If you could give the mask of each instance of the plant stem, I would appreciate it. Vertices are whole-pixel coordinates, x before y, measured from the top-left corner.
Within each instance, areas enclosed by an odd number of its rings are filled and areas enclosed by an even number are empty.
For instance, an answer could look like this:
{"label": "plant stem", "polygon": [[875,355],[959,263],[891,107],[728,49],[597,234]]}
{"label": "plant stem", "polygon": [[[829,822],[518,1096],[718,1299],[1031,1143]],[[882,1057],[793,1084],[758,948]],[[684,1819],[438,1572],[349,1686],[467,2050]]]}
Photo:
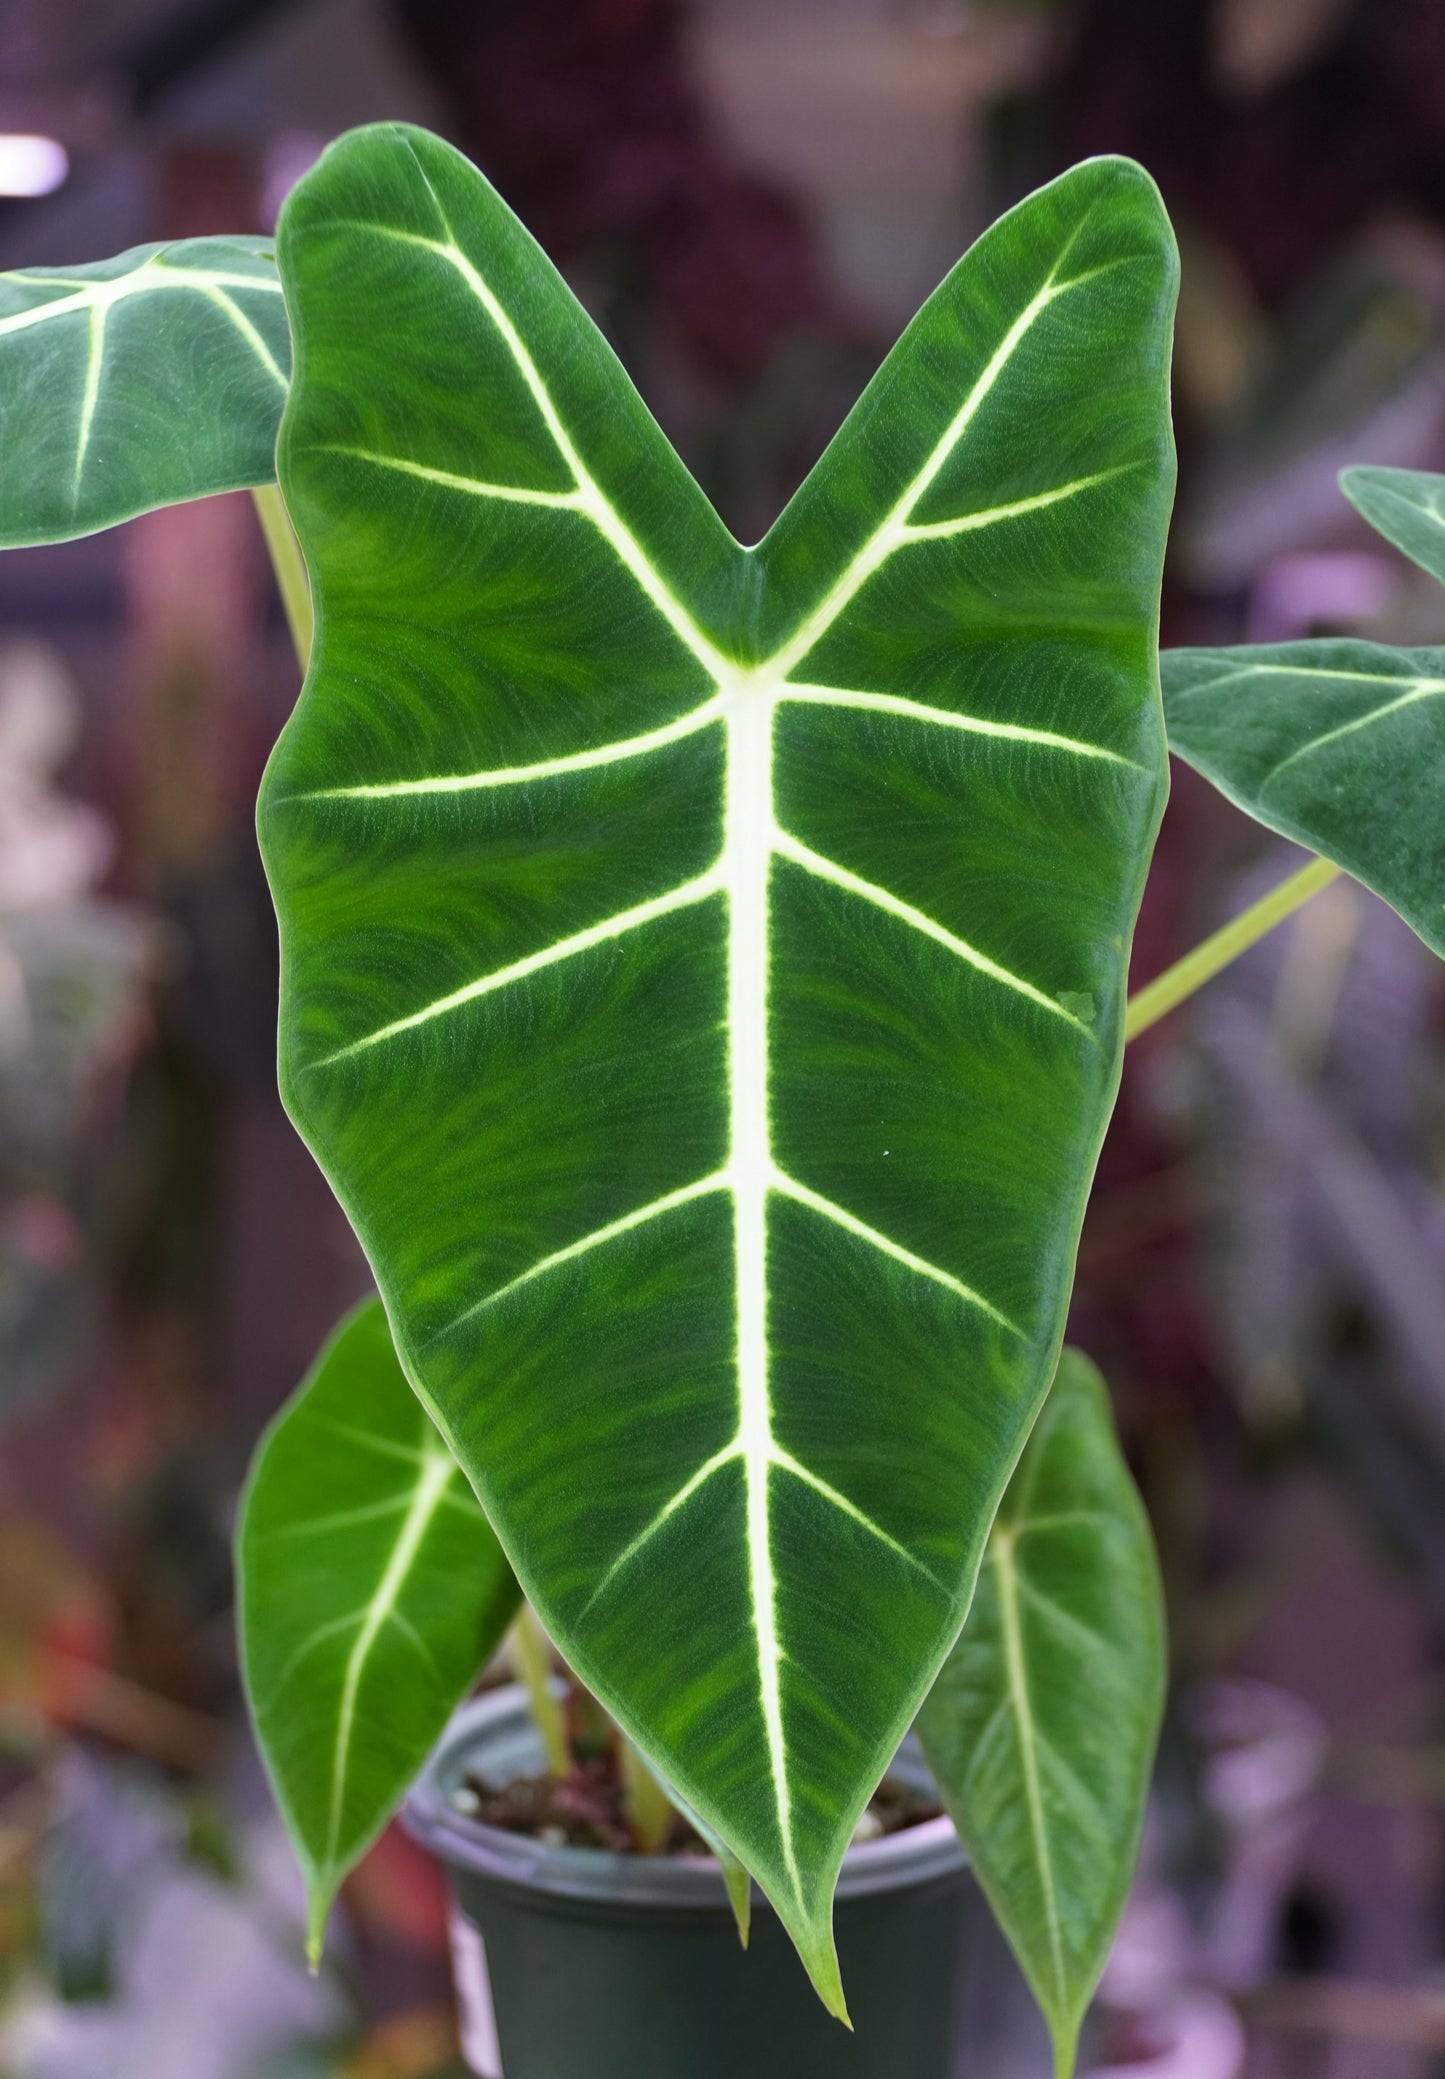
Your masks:
{"label": "plant stem", "polygon": [[619,1728],[617,1734],[619,1767],[625,1812],[638,1848],[644,1855],[661,1853],[671,1830],[673,1807],[662,1786],[636,1747]]}
{"label": "plant stem", "polygon": [[542,1738],[550,1772],[559,1779],[570,1774],[573,1765],[561,1706],[551,1689],[552,1661],[551,1643],[530,1604],[524,1598],[511,1634],[511,1652],[515,1670],[528,1692],[533,1719]]}
{"label": "plant stem", "polygon": [[309,581],[302,553],[278,486],[270,484],[255,488],[252,494],[281,597],[292,639],[303,675],[309,662],[314,632],[314,621]]}
{"label": "plant stem", "polygon": [[1342,873],[1340,867],[1329,861],[1317,857],[1208,938],[1128,1000],[1125,1013],[1124,1034],[1126,1044],[1179,1005]]}

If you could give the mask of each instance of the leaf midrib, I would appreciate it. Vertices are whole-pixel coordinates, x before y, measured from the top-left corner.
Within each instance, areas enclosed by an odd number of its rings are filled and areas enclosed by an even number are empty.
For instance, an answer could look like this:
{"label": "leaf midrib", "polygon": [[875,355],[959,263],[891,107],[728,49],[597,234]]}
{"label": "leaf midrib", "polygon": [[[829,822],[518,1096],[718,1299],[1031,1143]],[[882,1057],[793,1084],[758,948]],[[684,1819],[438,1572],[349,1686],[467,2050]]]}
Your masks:
{"label": "leaf midrib", "polygon": [[423,1449],[413,1490],[405,1505],[405,1512],[375,1591],[361,1613],[361,1622],[344,1670],[333,1750],[331,1793],[323,1870],[337,1863],[351,1746],[361,1680],[375,1643],[386,1623],[399,1618],[398,1602],[428,1532],[459,1470],[450,1453],[443,1449]]}
{"label": "leaf midrib", "polygon": [[1039,1768],[1039,1748],[1023,1647],[1021,1614],[1012,1531],[996,1525],[988,1552],[995,1570],[1007,1682],[1007,1698],[1016,1727],[1029,1828],[1038,1871],[1059,2012],[1067,2011],[1068,1989],[1057,1895]]}

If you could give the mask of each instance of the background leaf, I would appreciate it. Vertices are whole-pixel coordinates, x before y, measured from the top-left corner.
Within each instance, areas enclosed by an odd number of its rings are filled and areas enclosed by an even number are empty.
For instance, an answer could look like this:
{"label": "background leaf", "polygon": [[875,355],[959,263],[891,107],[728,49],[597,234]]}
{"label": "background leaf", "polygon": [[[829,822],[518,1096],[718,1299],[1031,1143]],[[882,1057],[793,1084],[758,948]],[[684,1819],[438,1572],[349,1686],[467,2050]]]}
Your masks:
{"label": "background leaf", "polygon": [[1073,2071],[1079,2027],[1106,1957],[1134,1869],[1165,1692],[1166,1650],[1162,1595],[1150,1525],[1119,1450],[1106,1389],[1094,1366],[1076,1350],[1065,1350],[1050,1394],[999,1508],[970,1616],[919,1717],[919,1731],[942,1797],[968,1847],[976,1872],[1050,2023],[1060,2075]]}
{"label": "background leaf", "polygon": [[1154,646],[1162,541],[1173,476],[1166,385],[1176,259],[1156,190],[1126,161],[1092,161],[1023,204],[982,239],[919,315],[788,512],[755,552],[730,538],[568,290],[485,180],[439,140],[390,126],[343,139],[291,194],[278,237],[298,360],[278,457],[317,596],[317,639],[306,691],[268,769],[260,827],[283,933],[283,1094],[366,1244],[412,1377],[471,1477],[548,1632],[670,1786],[760,1879],[835,2012],[843,2009],[830,1933],[832,1885],[858,1816],[959,1628],[999,1493],[1053,1371],[1081,1210],[1117,1080],[1126,947],[1164,791]]}
{"label": "background leaf", "polygon": [[4,467],[0,472],[0,548],[59,541],[106,528],[153,507],[273,481],[275,440],[290,367],[289,331],[270,240],[232,236],[144,246],[92,265],[0,275],[0,421],[5,427]]}
{"label": "background leaf", "polygon": [[237,1534],[238,1600],[243,1672],[258,1740],[308,1883],[308,1946],[316,1957],[336,1886],[386,1822],[516,1611],[520,1591],[471,1490],[406,1382],[380,1302],[371,1299],[343,1322],[298,1390],[261,1441],[244,1497]]}
{"label": "background leaf", "polygon": [[1445,477],[1427,472],[1361,466],[1343,470],[1339,482],[1344,493],[1376,531],[1441,582],[1445,582]]}
{"label": "background leaf", "polygon": [[1434,951],[1445,956],[1445,824],[1440,783],[1445,767],[1445,651],[1396,649],[1361,641],[1330,639],[1219,650],[1178,649],[1162,654],[1161,669],[1170,747],[1254,819],[1338,864],[1393,905]]}

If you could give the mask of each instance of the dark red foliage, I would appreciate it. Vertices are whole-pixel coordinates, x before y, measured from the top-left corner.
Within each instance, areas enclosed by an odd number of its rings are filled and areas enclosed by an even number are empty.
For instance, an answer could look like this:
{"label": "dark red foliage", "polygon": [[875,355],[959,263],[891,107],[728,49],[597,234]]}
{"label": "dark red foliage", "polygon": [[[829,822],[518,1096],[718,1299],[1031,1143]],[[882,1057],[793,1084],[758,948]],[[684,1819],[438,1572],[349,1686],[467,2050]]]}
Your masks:
{"label": "dark red foliage", "polygon": [[660,322],[711,377],[744,385],[756,375],[786,332],[818,314],[823,300],[802,215],[783,191],[731,170],[706,128],[699,102],[685,78],[680,9],[673,0],[533,0],[524,8],[499,0],[458,8],[447,0],[397,0],[397,12],[414,48],[446,97],[453,132],[559,264],[588,263],[624,284],[637,320]]}
{"label": "dark red foliage", "polygon": [[1172,213],[1208,226],[1239,261],[1262,297],[1275,304],[1303,290],[1349,238],[1384,208],[1412,207],[1435,219],[1445,213],[1445,9],[1438,0],[1356,0],[1331,40],[1297,71],[1264,92],[1231,92],[1212,62],[1211,0],[1087,0],[1073,42],[1073,56],[1058,85],[1053,108],[1055,154],[1060,166],[1095,151],[1126,151],[1156,176]]}

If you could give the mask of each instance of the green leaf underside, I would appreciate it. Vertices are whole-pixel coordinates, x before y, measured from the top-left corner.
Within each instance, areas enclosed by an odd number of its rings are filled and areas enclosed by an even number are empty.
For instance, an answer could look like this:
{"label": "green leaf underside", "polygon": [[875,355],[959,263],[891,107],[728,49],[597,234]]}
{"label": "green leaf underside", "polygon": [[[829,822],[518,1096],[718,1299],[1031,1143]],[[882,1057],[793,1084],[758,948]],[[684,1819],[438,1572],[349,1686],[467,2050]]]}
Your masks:
{"label": "green leaf underside", "polygon": [[253,1465],[237,1532],[239,1625],[244,1676],[259,1744],[308,1882],[308,1945],[315,1960],[336,1886],[385,1824],[517,1609],[516,1580],[465,1478],[411,1390],[398,1363],[382,1305],[373,1299],[347,1317],[261,1443]]}
{"label": "green leaf underside", "polygon": [[728,535],[550,264],[479,175],[439,141],[391,126],[342,140],[291,196],[278,239],[298,362],[278,458],[318,600],[314,665],[264,784],[260,830],[283,933],[282,1092],[368,1248],[412,1379],[467,1469],[527,1591],[568,1659],[666,1779],[760,1880],[836,2012],[830,1894],[856,1820],[963,1619],[993,1509],[1052,1371],[1083,1201],[1117,1080],[1126,949],[1164,789],[1153,643],[1172,468],[1166,382],[1175,254],[1153,185],[1127,162],[1090,162],[1023,205],[976,246],[921,313],[785,515],[755,551]]}
{"label": "green leaf underside", "polygon": [[1107,1954],[1134,1868],[1164,1696],[1166,1661],[1163,1603],[1150,1526],[1116,1442],[1107,1392],[1095,1368],[1078,1351],[1064,1350],[1057,1377],[997,1514],[969,1619],[922,1710],[918,1726],[930,1765],[987,1894],[1050,2022],[1060,2074],[1073,2071],[1079,2026]]}
{"label": "green leaf underside", "polygon": [[1377,532],[1438,580],[1445,584],[1445,476],[1427,472],[1356,466],[1341,472],[1340,486],[1353,505]]}
{"label": "green leaf underside", "polygon": [[1445,816],[1441,812],[1441,775],[1445,770],[1445,650],[1402,650],[1353,639],[1321,639],[1282,645],[1164,652],[1161,665],[1170,748],[1255,820],[1333,861],[1392,904],[1434,951],[1445,956]]}
{"label": "green leaf underside", "polygon": [[3,429],[3,465],[0,469],[0,548],[60,541],[108,527],[153,507],[273,481],[275,439],[290,372],[289,330],[270,240],[232,236],[138,247],[100,264],[0,274],[0,425]]}

